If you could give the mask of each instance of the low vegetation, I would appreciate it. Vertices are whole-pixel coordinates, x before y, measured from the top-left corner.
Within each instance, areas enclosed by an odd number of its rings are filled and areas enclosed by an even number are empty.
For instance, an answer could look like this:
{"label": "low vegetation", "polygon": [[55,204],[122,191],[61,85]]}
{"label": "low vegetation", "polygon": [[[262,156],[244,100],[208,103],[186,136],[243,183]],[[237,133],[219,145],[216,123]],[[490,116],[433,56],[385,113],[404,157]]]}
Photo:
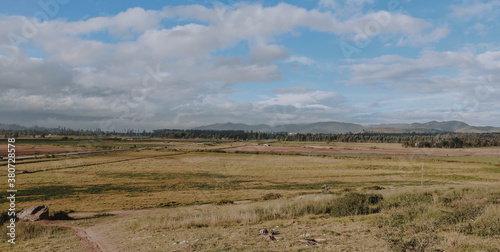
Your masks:
{"label": "low vegetation", "polygon": [[[70,157],[44,158],[19,161],[16,167],[26,172],[18,173],[17,186],[23,190],[19,195],[18,210],[39,204],[48,204],[52,212],[49,223],[60,222],[70,226],[91,227],[118,249],[125,251],[149,250],[154,251],[285,251],[299,251],[307,246],[314,251],[363,250],[378,251],[494,251],[500,246],[500,190],[496,187],[500,177],[498,156],[481,156],[481,149],[473,156],[442,156],[424,153],[417,155],[397,154],[402,148],[400,144],[377,144],[377,149],[370,147],[375,145],[313,143],[320,148],[368,149],[388,152],[382,155],[375,154],[337,153],[333,155],[313,155],[309,153],[239,153],[220,151],[233,145],[254,143],[226,143],[219,144],[199,145],[96,154]],[[79,239],[71,230],[41,223],[26,223],[19,221],[18,231],[20,251],[43,251],[82,250]],[[276,230],[276,241],[268,241],[259,235],[259,229]],[[71,217],[73,213],[91,212],[99,215],[80,219]],[[425,163],[424,183],[421,189],[422,163]],[[317,243],[302,243],[308,239],[317,239]],[[0,250],[8,249],[7,244],[0,244]],[[304,143],[294,142],[292,146],[301,147]],[[7,204],[2,202],[1,209],[6,209]],[[0,193],[4,198],[6,189]]]}

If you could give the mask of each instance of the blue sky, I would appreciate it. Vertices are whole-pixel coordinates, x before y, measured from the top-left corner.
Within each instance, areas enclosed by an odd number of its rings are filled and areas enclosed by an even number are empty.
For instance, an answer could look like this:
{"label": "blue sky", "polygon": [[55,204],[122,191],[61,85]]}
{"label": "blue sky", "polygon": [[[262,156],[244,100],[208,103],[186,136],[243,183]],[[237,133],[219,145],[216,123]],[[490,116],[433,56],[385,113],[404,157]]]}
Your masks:
{"label": "blue sky", "polygon": [[339,121],[366,124],[459,120],[474,125],[500,126],[500,70],[499,18],[500,1],[459,0],[449,1],[371,0],[245,1],[107,1],[43,0],[39,1],[4,1],[0,3],[0,81],[3,91],[0,95],[2,123],[111,130],[170,128],[188,128],[207,124],[228,122],[272,125],[326,121]]}

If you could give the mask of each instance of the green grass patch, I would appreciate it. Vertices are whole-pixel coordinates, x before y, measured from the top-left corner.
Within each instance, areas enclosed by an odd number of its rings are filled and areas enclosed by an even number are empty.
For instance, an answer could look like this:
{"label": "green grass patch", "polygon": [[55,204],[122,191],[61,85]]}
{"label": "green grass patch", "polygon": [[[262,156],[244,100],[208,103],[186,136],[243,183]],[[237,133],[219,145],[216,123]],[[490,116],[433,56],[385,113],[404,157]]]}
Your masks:
{"label": "green grass patch", "polygon": [[[323,185],[328,185],[332,189],[354,188],[370,186],[396,186],[416,186],[420,185],[421,181],[382,181],[360,182],[355,182],[333,181],[327,181],[329,182],[307,183],[276,183],[269,185],[251,187],[251,189],[268,190],[321,190]],[[443,185],[443,182],[427,181],[426,180],[425,185],[433,185],[438,184]]]}
{"label": "green grass patch", "polygon": [[500,173],[500,166],[496,167],[493,167],[481,168],[478,170],[490,173]]}
{"label": "green grass patch", "polygon": [[134,179],[155,180],[160,180],[183,179],[201,179],[212,178],[217,179],[226,178],[230,178],[231,176],[213,173],[148,173],[144,172],[140,173],[134,172],[100,172],[96,175],[108,178],[130,178]]}
{"label": "green grass patch", "polygon": [[471,176],[454,174],[452,175],[423,175],[427,178],[442,179],[456,181],[479,181],[490,182],[494,182],[498,181],[497,179],[485,178]]}
{"label": "green grass patch", "polygon": [[500,158],[496,157],[484,156],[456,156],[452,157],[443,157],[442,160],[447,161],[465,162],[478,163],[485,163],[496,164],[500,164]]}
{"label": "green grass patch", "polygon": [[[26,202],[31,201],[48,200],[66,198],[70,198],[83,195],[94,194],[104,194],[114,192],[150,192],[155,191],[155,188],[149,187],[145,187],[142,183],[135,186],[131,184],[124,184],[120,185],[112,184],[99,184],[97,185],[74,186],[68,185],[55,185],[37,186],[19,190],[19,200]],[[8,197],[7,192],[0,192],[1,197]],[[160,188],[156,189],[160,191]]]}

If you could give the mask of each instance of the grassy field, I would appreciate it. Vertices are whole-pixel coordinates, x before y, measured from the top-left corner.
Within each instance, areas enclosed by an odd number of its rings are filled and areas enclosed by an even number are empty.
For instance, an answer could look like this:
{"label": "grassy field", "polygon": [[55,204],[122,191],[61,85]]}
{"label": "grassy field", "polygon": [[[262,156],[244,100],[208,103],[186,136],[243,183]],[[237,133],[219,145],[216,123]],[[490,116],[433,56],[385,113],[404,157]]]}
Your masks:
{"label": "grassy field", "polygon": [[[148,148],[132,151],[103,153],[75,156],[24,160],[17,163],[18,209],[41,204],[49,205],[54,220],[41,223],[18,223],[18,245],[0,243],[0,251],[87,251],[93,248],[80,245],[82,238],[75,235],[80,229],[96,235],[88,241],[122,251],[372,251],[499,251],[500,245],[500,158],[493,156],[438,156],[427,150],[419,155],[392,154],[314,153],[234,152],[221,150],[235,146],[262,145],[267,142],[210,143],[195,145],[190,142],[167,141],[137,142],[132,141],[126,145],[133,144]],[[401,144],[280,143],[270,142],[274,146],[337,148],[351,150],[358,148],[384,150],[402,150]],[[276,229],[275,240],[259,235],[259,229]],[[76,216],[71,220],[57,220],[57,214]],[[421,188],[422,164],[424,164],[424,186]],[[47,142],[43,143],[64,146],[61,141]],[[114,142],[96,145],[121,146]],[[8,209],[7,203],[3,200],[0,209]],[[6,188],[2,187],[2,197],[6,197]]]}

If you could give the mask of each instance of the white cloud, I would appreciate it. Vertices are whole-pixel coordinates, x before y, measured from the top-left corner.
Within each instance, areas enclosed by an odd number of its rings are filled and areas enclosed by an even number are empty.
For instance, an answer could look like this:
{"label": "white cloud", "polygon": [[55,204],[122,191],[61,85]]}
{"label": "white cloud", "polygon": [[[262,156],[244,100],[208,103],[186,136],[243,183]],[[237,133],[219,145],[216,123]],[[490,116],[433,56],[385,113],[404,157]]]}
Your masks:
{"label": "white cloud", "polygon": [[250,62],[265,62],[269,63],[284,59],[288,56],[289,52],[287,49],[282,46],[269,44],[262,44],[260,45],[255,45],[250,48],[249,57]]}
{"label": "white cloud", "polygon": [[483,69],[494,71],[498,71],[499,68],[500,70],[500,51],[489,51],[484,53],[477,56],[477,61]]}
{"label": "white cloud", "polygon": [[446,37],[450,31],[448,28],[442,27],[438,27],[429,33],[425,34],[419,34],[400,39],[397,44],[399,46],[411,45],[413,46],[426,44],[430,43],[437,42]]}
{"label": "white cloud", "polygon": [[449,17],[458,18],[489,18],[487,14],[491,13],[495,13],[495,9],[500,6],[500,1],[496,0],[484,2],[479,0],[473,1],[465,1],[459,5],[452,5],[451,7],[452,11]]}
{"label": "white cloud", "polygon": [[290,56],[286,61],[286,62],[291,63],[298,63],[304,65],[311,65],[315,63],[316,62],[312,59],[308,57],[302,56],[292,55],[294,56]]}
{"label": "white cloud", "polygon": [[306,93],[311,91],[311,89],[304,87],[291,87],[289,88],[281,88],[273,90],[273,93],[278,94],[294,93],[298,93],[298,94],[302,93]]}
{"label": "white cloud", "polygon": [[[37,32],[14,51],[7,35],[14,32],[21,35],[24,17],[0,15],[0,84],[4,90],[0,96],[0,101],[9,106],[0,107],[0,113],[31,113],[38,116],[36,121],[49,123],[85,121],[85,125],[95,124],[94,129],[101,119],[113,119],[118,128],[128,124],[133,126],[146,125],[149,117],[159,122],[147,127],[158,127],[174,121],[180,126],[205,121],[238,118],[242,121],[253,122],[273,119],[278,111],[287,110],[282,116],[296,122],[341,118],[354,109],[347,105],[344,96],[334,92],[313,91],[303,87],[276,89],[274,98],[258,102],[235,102],[228,98],[235,90],[231,85],[241,83],[265,83],[281,79],[281,70],[276,61],[305,65],[321,65],[311,58],[293,54],[282,43],[279,36],[299,32],[302,28],[352,39],[356,38],[356,28],[363,29],[378,16],[390,15],[391,21],[381,27],[378,34],[404,38],[406,44],[435,42],[447,35],[447,31],[424,20],[400,13],[381,11],[367,14],[361,10],[374,2],[370,0],[351,0],[341,8],[356,8],[360,12],[350,17],[339,16],[339,10],[307,9],[284,3],[267,7],[257,4],[239,4],[223,11],[198,5],[166,7],[161,10],[145,10],[141,8],[132,8],[113,16],[95,17],[80,21],[50,20],[43,24],[36,24]],[[354,75],[352,83],[367,84],[378,78],[393,86],[390,80],[413,71],[426,63],[388,56],[348,67]],[[488,71],[496,66],[497,55],[492,52],[472,60]],[[240,43],[248,44],[250,49],[247,55],[227,56],[224,52]],[[444,67],[452,61],[460,59],[450,57],[443,63],[434,62],[435,58],[429,59],[429,66]],[[23,49],[37,51],[47,56],[42,59],[28,56]],[[407,64],[407,66],[394,71],[387,71],[383,65]],[[332,7],[335,2],[321,1],[323,7]],[[165,21],[182,24],[167,27]],[[151,71],[160,72],[151,77]],[[413,75],[414,81],[421,76]],[[421,73],[431,70],[421,69]]]}
{"label": "white cloud", "polygon": [[487,34],[486,29],[487,31],[487,28],[485,24],[481,23],[475,23],[472,27],[473,30],[475,30],[476,34],[482,36],[486,36]]}
{"label": "white cloud", "polygon": [[344,97],[334,92],[318,91],[312,91],[314,92],[300,93],[285,93],[277,94],[275,98],[260,102],[257,104],[270,105],[281,105],[285,106],[289,105],[293,106],[297,108],[305,108],[312,105],[324,105],[320,107],[329,107],[333,108],[337,105],[341,104],[345,101]]}
{"label": "white cloud", "polygon": [[343,18],[353,16],[357,16],[361,15],[364,7],[374,4],[374,0],[348,0],[344,1],[336,0],[319,0],[319,6],[333,11],[338,17]]}
{"label": "white cloud", "polygon": [[357,64],[348,65],[341,67],[350,70],[350,77],[349,84],[354,84],[378,86],[387,86],[409,91],[414,92],[438,92],[449,89],[458,89],[475,85],[483,80],[477,77],[492,74],[496,80],[500,78],[499,74],[492,71],[499,68],[500,56],[500,52],[486,52],[476,55],[470,52],[446,52],[424,51],[418,58],[414,59],[406,58],[396,55],[382,56],[370,59],[359,60]]}

